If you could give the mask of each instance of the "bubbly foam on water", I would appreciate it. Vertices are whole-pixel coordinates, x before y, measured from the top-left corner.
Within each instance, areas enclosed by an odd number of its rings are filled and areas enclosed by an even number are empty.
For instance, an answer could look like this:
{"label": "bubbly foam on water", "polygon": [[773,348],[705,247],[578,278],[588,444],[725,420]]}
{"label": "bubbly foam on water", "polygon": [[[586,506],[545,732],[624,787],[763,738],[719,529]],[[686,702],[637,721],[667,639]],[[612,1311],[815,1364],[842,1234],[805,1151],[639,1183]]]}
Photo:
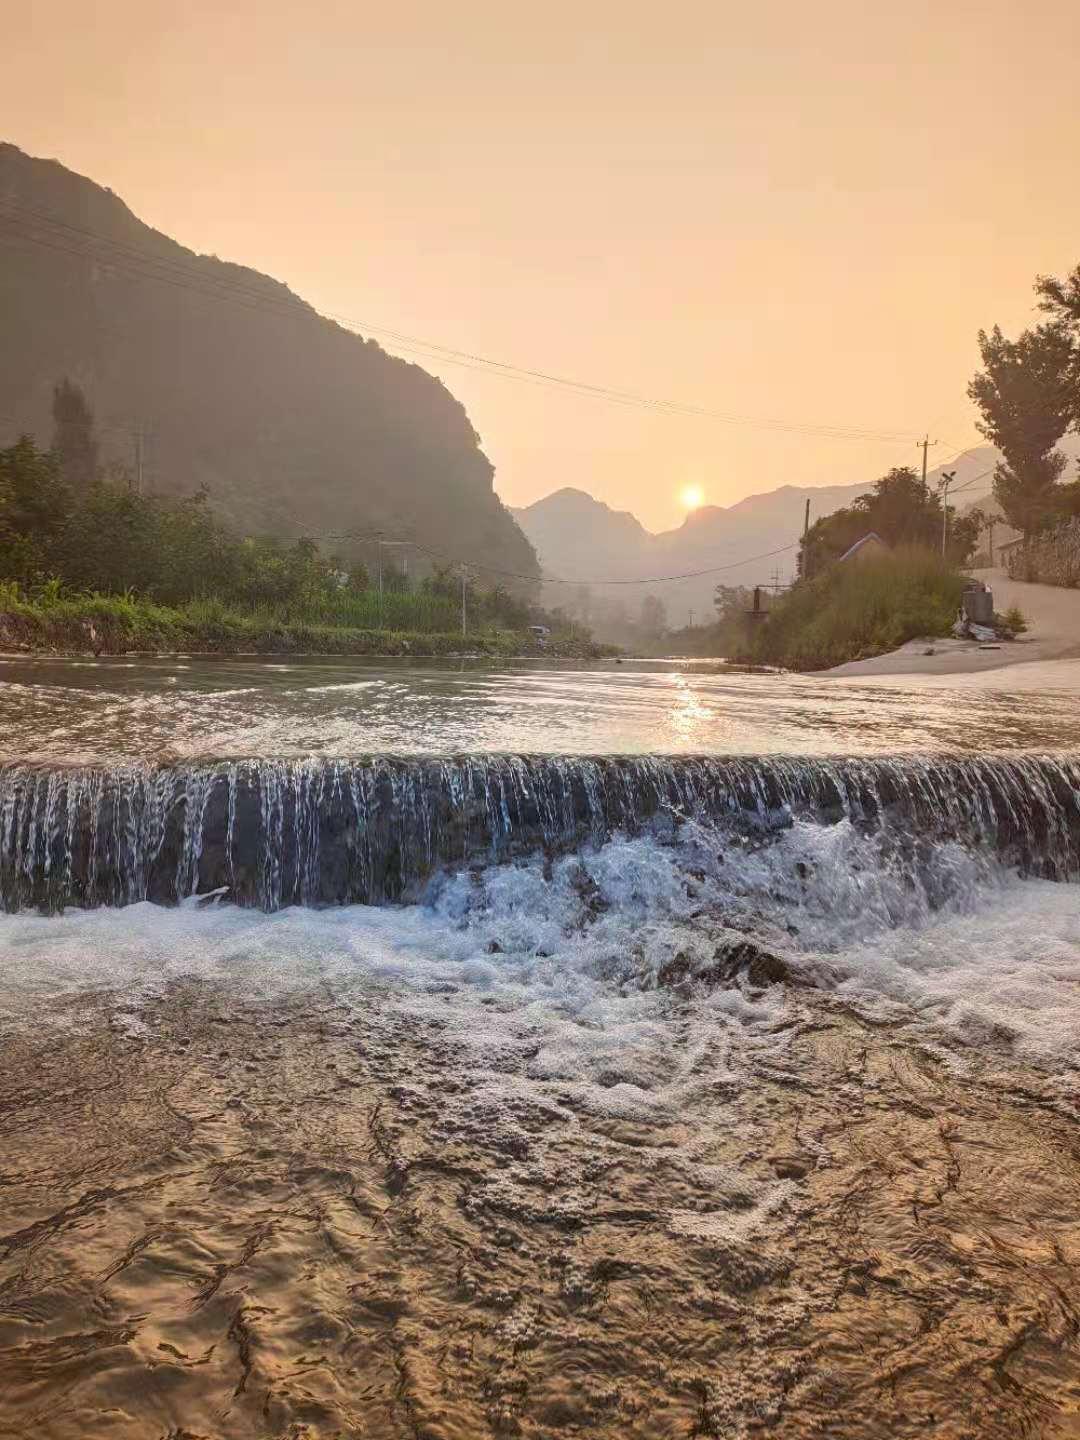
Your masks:
{"label": "bubbly foam on water", "polygon": [[248,996],[270,998],[319,983],[360,1004],[374,987],[439,1025],[471,1064],[497,1064],[501,1049],[528,1050],[530,1075],[593,1087],[592,1102],[626,1114],[665,1102],[664,1033],[672,1005],[662,982],[673,966],[688,979],[679,996],[700,1020],[738,1034],[742,1043],[783,1044],[776,1026],[787,1002],[783,985],[756,986],[715,977],[717,950],[748,939],[784,961],[794,980],[832,992],[897,1023],[928,1023],[979,1049],[1005,1050],[1061,1069],[1073,1066],[1080,1032],[1080,888],[1015,876],[986,853],[946,841],[918,863],[847,823],[825,826],[798,822],[771,844],[720,845],[706,826],[685,825],[676,838],[626,837],[548,863],[541,857],[436,877],[421,904],[399,907],[290,908],[271,914],[211,903],[156,906],[0,916],[0,1015],[60,1019],[70,1010],[63,1002],[89,990],[114,990],[133,1003],[188,975],[239,987]]}

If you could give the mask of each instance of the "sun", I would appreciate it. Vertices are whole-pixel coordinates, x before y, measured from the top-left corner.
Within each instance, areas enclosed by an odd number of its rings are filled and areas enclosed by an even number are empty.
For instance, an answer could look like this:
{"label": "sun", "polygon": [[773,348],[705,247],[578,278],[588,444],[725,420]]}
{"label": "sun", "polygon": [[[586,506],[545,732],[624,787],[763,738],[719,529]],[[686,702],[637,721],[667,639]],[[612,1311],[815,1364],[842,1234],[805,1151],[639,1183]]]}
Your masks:
{"label": "sun", "polygon": [[692,511],[703,506],[705,499],[704,489],[699,485],[687,485],[680,491],[679,502],[685,510]]}

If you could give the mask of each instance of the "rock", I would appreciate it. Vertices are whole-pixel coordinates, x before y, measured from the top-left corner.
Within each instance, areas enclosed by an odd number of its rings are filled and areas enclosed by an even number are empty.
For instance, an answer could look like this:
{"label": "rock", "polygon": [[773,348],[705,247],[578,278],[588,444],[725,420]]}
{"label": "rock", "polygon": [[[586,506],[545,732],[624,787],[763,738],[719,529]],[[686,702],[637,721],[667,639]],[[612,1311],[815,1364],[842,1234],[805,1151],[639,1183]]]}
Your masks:
{"label": "rock", "polygon": [[712,962],[695,968],[694,961],[683,952],[678,952],[661,966],[657,976],[658,986],[674,990],[688,990],[692,984],[714,985],[735,983],[744,978],[751,987],[761,989],[774,984],[798,983],[786,961],[750,940],[725,941],[716,948]]}

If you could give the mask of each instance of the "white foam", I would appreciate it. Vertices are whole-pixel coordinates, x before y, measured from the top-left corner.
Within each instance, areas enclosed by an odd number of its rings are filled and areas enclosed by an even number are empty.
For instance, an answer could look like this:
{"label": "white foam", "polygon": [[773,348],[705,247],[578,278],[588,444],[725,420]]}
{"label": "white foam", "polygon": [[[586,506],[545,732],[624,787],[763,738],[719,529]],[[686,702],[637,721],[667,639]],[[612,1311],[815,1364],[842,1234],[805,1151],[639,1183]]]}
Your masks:
{"label": "white foam", "polygon": [[[71,1013],[62,1002],[91,991],[115,990],[134,1003],[186,975],[232,986],[257,999],[325,983],[347,999],[379,987],[420,1018],[435,1021],[466,1064],[483,1067],[509,1048],[526,1056],[530,1076],[589,1090],[589,1103],[624,1116],[676,1104],[681,1077],[671,1053],[665,997],[653,987],[664,965],[707,971],[720,941],[750,935],[811,981],[902,1022],[931,1024],[979,1049],[1006,1049],[1062,1070],[1075,1065],[1080,1029],[1080,887],[1016,879],[987,858],[951,845],[939,846],[915,873],[903,857],[886,855],[848,826],[797,825],[771,846],[721,851],[714,836],[688,825],[675,845],[652,838],[618,839],[596,851],[562,859],[546,872],[542,859],[441,878],[423,904],[405,908],[291,909],[269,915],[225,905],[186,904],[170,911],[142,903],[125,909],[0,917],[0,1016],[37,1022]],[[782,1046],[774,1025],[788,1002],[781,985],[757,992],[728,985],[697,996],[693,1012],[724,1067],[716,1036],[738,1035],[740,1045]]]}

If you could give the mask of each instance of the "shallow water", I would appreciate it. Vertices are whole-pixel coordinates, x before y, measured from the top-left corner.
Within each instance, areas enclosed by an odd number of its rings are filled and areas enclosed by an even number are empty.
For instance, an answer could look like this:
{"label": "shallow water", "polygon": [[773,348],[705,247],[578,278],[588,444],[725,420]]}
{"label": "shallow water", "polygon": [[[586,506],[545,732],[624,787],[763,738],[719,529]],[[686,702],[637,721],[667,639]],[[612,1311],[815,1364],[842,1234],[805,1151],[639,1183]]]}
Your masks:
{"label": "shallow water", "polygon": [[[0,1436],[328,1440],[332,1437],[888,1437],[1080,1437],[1080,886],[1080,774],[1074,754],[1039,760],[1030,750],[1075,751],[1078,703],[1067,687],[1016,696],[710,673],[709,667],[444,667],[234,663],[16,663],[0,690],[4,759],[0,801],[0,888],[16,912],[0,921]],[[359,890],[384,903],[298,905]],[[326,762],[387,749],[428,759]],[[717,751],[797,757],[723,761]],[[655,758],[596,760],[614,750]]]}
{"label": "shallow water", "polygon": [[707,662],[598,662],[593,665],[457,663],[339,659],[274,661],[257,659],[79,660],[0,658],[0,758],[95,763],[214,757],[501,752],[550,754],[629,753],[857,754],[1061,748],[1076,745],[1080,710],[1080,667],[1063,665],[1035,690],[1025,686],[1017,668],[982,677],[977,692],[962,683],[858,682],[811,676],[734,674]]}

